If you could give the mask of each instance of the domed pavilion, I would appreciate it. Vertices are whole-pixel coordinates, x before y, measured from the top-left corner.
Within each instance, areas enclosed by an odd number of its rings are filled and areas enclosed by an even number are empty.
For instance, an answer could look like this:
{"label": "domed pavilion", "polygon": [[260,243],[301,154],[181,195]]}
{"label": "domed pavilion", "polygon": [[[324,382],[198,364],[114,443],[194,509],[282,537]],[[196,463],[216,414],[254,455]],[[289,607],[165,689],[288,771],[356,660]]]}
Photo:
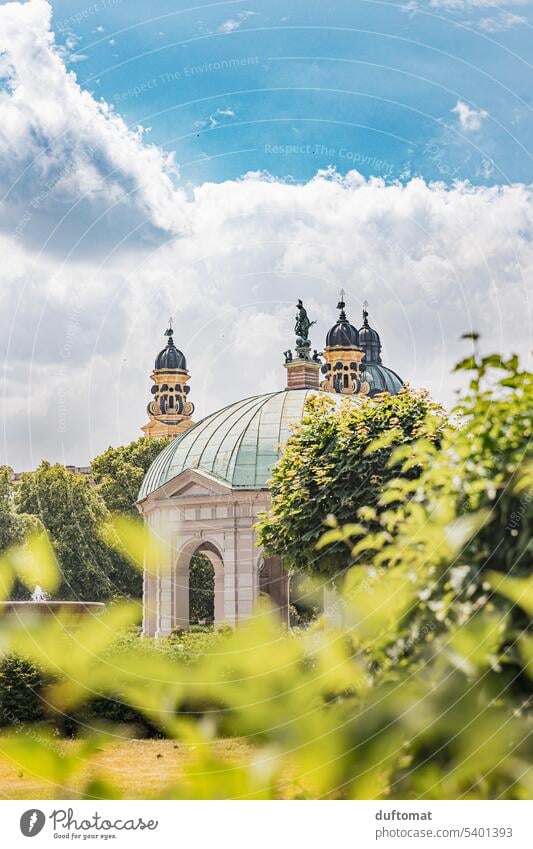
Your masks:
{"label": "domed pavilion", "polygon": [[169,394],[169,374],[175,374],[173,385],[183,388],[187,373],[184,355],[168,347],[158,355],[154,372],[158,421],[172,410],[174,417],[182,415],[181,433],[158,455],[145,476],[136,504],[146,523],[163,544],[164,561],[158,564],[157,575],[145,569],[143,592],[143,630],[146,635],[166,636],[176,628],[189,628],[189,571],[192,556],[202,554],[211,562],[214,572],[214,625],[235,625],[250,617],[260,594],[268,595],[283,621],[288,622],[289,580],[281,557],[264,557],[255,530],[258,514],[270,508],[268,482],[293,425],[301,420],[308,396],[327,391],[338,404],[348,397],[353,404],[384,391],[395,395],[403,385],[401,378],[382,364],[380,337],[369,325],[366,305],[361,330],[357,330],[346,318],[344,298],[341,294],[339,319],[327,334],[324,354],[312,350],[309,335],[311,323],[301,300],[297,306],[295,350],[285,351],[286,389],[236,401],[195,424],[174,406],[161,407],[162,395],[183,397],[178,389]]}

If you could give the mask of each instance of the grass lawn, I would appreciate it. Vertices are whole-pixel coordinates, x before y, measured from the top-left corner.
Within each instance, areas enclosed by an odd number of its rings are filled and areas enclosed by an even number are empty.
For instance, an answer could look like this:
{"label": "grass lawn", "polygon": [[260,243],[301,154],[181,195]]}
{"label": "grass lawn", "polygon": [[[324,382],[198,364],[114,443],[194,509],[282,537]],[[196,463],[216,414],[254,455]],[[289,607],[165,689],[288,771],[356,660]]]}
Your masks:
{"label": "grass lawn", "polygon": [[[23,771],[7,759],[5,755],[0,754],[0,799],[64,799],[77,796],[87,779],[105,772],[105,778],[119,789],[122,796],[129,799],[157,797],[163,792],[164,788],[179,779],[191,756],[191,748],[171,740],[129,740],[119,742],[91,757],[90,762],[80,768],[72,778],[62,784],[56,784],[37,777],[28,770]],[[249,745],[242,740],[233,739],[216,741],[214,747],[218,754],[233,764],[238,764],[249,751]],[[77,744],[63,740],[59,745],[66,753]],[[3,742],[0,737],[0,751]]]}

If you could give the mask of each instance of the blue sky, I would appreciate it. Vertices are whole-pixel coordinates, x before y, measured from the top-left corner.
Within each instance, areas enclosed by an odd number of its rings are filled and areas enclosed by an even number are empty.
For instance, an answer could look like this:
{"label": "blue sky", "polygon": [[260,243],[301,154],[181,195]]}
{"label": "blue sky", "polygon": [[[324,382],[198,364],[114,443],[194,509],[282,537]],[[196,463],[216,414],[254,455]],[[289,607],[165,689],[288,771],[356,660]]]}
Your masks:
{"label": "blue sky", "polygon": [[[528,181],[531,173],[530,141],[532,129],[531,6],[525,1],[499,8],[490,1],[437,0],[408,3],[367,0],[344,2],[223,2],[200,5],[156,0],[149,5],[109,0],[88,4],[86,0],[53,2],[53,26],[59,41],[75,51],[75,68],[80,84],[113,105],[129,124],[150,128],[149,140],[177,153],[183,184],[235,178],[247,171],[264,169],[275,176],[306,181],[320,168],[333,166],[342,173],[355,166],[364,174],[404,180],[414,175],[447,181],[468,179],[475,183]],[[468,128],[454,109],[459,101],[482,116],[478,127]]]}
{"label": "blue sky", "polygon": [[532,354],[531,281],[533,277],[532,86],[532,1],[517,0],[500,8],[491,0],[406,0],[405,4],[352,0],[348,2],[234,2],[203,4],[130,0],[29,0],[0,3],[0,256],[0,350],[3,431],[0,460],[20,469],[34,468],[42,458],[83,465],[110,444],[124,444],[140,435],[150,397],[150,374],[170,314],[174,317],[176,343],[187,355],[197,419],[239,398],[284,388],[283,351],[293,344],[295,302],[302,297],[313,320],[313,344],[319,348],[335,319],[339,289],[345,288],[348,316],[358,325],[363,301],[369,300],[371,321],[382,337],[384,362],[415,387],[425,387],[444,404],[453,405],[458,378],[452,365],[467,352],[462,333],[480,331],[483,350]]}

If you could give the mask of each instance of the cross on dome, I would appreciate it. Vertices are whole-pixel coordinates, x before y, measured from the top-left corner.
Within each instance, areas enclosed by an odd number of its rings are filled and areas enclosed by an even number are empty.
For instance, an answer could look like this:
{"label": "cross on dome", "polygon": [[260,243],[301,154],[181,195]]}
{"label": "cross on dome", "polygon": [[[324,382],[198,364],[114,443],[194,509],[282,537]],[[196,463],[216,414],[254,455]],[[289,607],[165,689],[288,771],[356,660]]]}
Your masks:
{"label": "cross on dome", "polygon": [[344,310],[345,306],[346,306],[345,301],[345,290],[342,288],[340,291],[339,301],[337,307],[341,312],[339,319],[345,321],[346,317]]}

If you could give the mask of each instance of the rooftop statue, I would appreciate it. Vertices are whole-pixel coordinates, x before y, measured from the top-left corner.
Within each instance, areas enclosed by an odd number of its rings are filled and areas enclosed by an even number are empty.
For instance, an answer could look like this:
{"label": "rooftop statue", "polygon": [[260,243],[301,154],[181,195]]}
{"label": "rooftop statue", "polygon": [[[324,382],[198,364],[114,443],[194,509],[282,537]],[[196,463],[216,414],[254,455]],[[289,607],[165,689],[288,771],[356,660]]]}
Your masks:
{"label": "rooftop statue", "polygon": [[296,316],[295,333],[298,338],[305,342],[309,339],[309,330],[317,321],[310,321],[306,310],[301,299],[298,299],[297,308],[299,311]]}

